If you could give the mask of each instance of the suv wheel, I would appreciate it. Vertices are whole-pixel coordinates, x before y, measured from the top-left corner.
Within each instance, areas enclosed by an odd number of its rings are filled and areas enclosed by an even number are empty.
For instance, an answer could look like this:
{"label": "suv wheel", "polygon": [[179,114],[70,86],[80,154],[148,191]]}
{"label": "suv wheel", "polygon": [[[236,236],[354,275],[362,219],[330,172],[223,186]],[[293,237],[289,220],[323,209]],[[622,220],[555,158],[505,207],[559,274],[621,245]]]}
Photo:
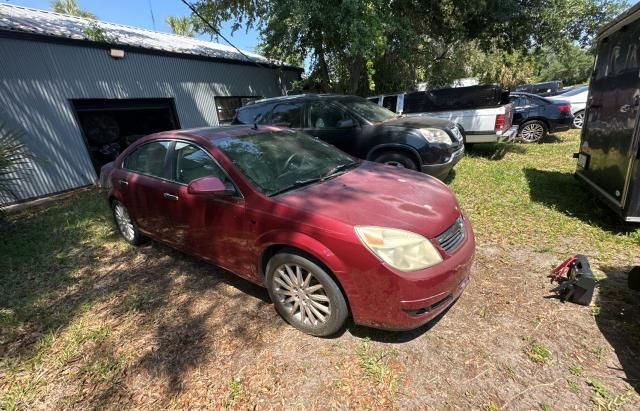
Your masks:
{"label": "suv wheel", "polygon": [[331,276],[317,264],[294,251],[277,253],[269,261],[266,271],[266,285],[277,312],[290,324],[296,328],[308,334],[316,336],[327,336],[337,333],[344,325],[348,315],[348,308],[344,295]]}
{"label": "suv wheel", "polygon": [[417,170],[418,168],[417,164],[407,155],[403,153],[399,152],[395,152],[387,151],[389,152],[384,152],[376,156],[373,161],[384,164],[413,170]]}

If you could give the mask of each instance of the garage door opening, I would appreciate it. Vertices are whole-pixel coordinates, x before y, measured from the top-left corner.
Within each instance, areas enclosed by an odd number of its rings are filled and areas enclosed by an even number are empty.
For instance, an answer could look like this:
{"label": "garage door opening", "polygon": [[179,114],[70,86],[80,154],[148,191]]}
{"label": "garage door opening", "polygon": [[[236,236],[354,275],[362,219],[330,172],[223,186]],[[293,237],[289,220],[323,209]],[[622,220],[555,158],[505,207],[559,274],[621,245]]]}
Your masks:
{"label": "garage door opening", "polygon": [[77,99],[71,101],[75,111],[94,167],[97,173],[103,165],[113,160],[132,143],[143,136],[160,131],[179,129],[180,127],[173,99]]}

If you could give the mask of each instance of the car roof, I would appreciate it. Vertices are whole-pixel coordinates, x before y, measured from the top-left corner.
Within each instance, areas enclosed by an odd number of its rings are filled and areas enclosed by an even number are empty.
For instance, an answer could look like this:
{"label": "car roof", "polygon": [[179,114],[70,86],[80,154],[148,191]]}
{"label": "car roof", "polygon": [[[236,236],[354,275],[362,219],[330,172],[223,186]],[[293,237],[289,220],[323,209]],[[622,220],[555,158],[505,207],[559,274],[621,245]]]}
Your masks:
{"label": "car roof", "polygon": [[325,99],[330,100],[338,100],[343,99],[362,98],[360,97],[351,95],[331,94],[297,94],[299,95],[294,95],[273,97],[256,100],[248,102],[246,106],[239,108],[240,109],[247,107],[251,107],[257,105],[268,103],[286,101],[298,101],[302,100],[304,101]]}
{"label": "car roof", "polygon": [[160,139],[185,137],[194,140],[199,140],[202,142],[209,142],[214,143],[215,141],[231,137],[240,138],[253,135],[266,134],[284,130],[284,128],[272,126],[261,125],[257,127],[253,125],[235,125],[231,126],[227,126],[209,127],[186,129],[167,131],[156,133],[149,137],[152,139]]}

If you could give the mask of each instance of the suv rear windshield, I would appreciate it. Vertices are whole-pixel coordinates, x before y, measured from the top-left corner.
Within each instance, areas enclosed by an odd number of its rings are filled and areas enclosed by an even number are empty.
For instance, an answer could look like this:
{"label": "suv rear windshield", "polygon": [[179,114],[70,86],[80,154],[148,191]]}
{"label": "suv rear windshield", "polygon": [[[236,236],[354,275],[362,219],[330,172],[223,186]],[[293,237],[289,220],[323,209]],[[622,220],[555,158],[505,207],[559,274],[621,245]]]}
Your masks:
{"label": "suv rear windshield", "polygon": [[350,110],[367,120],[374,123],[383,122],[398,117],[397,114],[383,107],[381,107],[363,98],[353,97],[351,98],[343,98],[336,100],[341,104]]}

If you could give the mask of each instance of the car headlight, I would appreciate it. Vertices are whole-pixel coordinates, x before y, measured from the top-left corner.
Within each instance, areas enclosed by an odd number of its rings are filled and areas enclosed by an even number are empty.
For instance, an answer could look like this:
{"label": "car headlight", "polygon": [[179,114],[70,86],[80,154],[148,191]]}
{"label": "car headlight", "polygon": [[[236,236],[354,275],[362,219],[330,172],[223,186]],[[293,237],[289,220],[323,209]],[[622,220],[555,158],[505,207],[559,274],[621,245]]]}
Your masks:
{"label": "car headlight", "polygon": [[452,144],[451,136],[445,131],[441,129],[433,128],[423,128],[419,130],[423,136],[427,141],[431,143]]}
{"label": "car headlight", "polygon": [[441,254],[429,240],[418,234],[405,230],[390,228],[370,226],[356,226],[355,231],[357,235],[362,242],[373,254],[392,267],[402,271],[411,271],[423,269],[438,264],[443,260]]}

